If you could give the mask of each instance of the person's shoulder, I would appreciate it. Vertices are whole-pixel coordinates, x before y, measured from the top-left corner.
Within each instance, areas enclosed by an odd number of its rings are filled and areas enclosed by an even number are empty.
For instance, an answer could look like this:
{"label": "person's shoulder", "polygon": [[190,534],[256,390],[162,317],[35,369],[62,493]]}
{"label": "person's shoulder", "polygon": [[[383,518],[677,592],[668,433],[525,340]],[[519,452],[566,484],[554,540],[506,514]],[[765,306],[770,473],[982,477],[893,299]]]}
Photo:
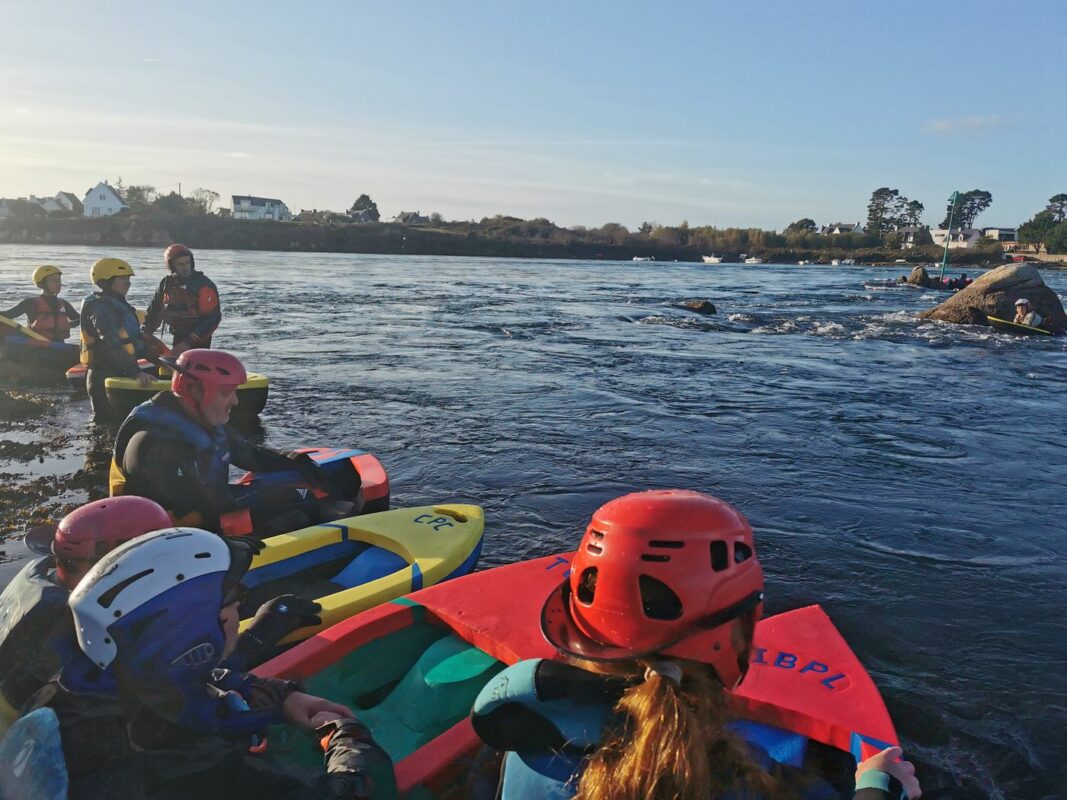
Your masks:
{"label": "person's shoulder", "polygon": [[193,274],[198,280],[203,288],[208,288],[217,291],[217,285],[207,276],[202,272],[198,271],[193,273]]}

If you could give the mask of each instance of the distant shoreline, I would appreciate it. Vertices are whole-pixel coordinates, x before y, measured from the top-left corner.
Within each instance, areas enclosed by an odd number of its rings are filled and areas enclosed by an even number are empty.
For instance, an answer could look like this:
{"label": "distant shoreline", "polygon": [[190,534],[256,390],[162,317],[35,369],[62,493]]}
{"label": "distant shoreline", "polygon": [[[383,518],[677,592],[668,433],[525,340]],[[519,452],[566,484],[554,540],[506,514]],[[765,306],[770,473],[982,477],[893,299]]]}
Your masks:
{"label": "distant shoreline", "polygon": [[[122,215],[102,218],[68,218],[0,221],[0,244],[27,245],[67,245],[97,247],[164,247],[177,240],[192,248],[282,252],[345,253],[376,255],[408,255],[632,261],[634,257],[655,259],[649,263],[700,263],[706,252],[697,246],[667,246],[653,239],[631,235],[625,243],[586,241],[549,241],[468,223],[411,226],[395,223],[333,224],[237,220],[207,215],[151,217]],[[818,249],[772,248],[750,249],[747,255],[761,257],[766,263],[795,264],[802,260],[830,266],[831,259],[854,259],[858,266],[898,267],[903,271],[941,261],[941,249],[928,246],[903,252],[885,248],[830,248]],[[951,269],[997,265],[1003,263],[999,254],[954,249],[950,254]],[[740,264],[742,253],[724,252],[722,264]],[[707,264],[709,272],[720,265]],[[903,257],[908,263],[895,263]]]}

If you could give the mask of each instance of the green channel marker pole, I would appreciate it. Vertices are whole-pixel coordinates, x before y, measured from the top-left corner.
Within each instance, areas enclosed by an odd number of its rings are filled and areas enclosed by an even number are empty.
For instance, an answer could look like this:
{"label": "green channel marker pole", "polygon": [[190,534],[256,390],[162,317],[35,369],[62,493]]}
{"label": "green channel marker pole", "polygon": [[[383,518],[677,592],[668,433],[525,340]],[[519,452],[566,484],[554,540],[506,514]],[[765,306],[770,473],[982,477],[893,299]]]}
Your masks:
{"label": "green channel marker pole", "polygon": [[945,242],[944,254],[939,277],[939,280],[943,282],[945,269],[947,265],[949,245],[951,238],[951,232],[952,224],[956,202],[958,201],[959,195],[959,191],[954,191],[948,199],[951,203],[948,227]]}

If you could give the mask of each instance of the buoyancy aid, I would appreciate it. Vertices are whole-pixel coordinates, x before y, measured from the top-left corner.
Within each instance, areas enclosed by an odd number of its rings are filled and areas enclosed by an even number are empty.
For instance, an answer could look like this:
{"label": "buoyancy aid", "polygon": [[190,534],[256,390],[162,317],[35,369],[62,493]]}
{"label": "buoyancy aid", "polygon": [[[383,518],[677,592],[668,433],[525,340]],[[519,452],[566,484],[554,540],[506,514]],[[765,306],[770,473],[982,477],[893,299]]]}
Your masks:
{"label": "buoyancy aid", "polygon": [[[216,426],[212,431],[208,431],[188,416],[180,407],[176,398],[168,392],[161,392],[150,400],[137,406],[120,426],[116,439],[109,475],[110,492],[112,496],[124,494],[130,478],[123,472],[121,467],[126,449],[132,436],[140,431],[159,430],[188,443],[194,450],[200,478],[206,485],[217,488],[220,493],[228,491],[230,454],[228,438],[224,426]],[[166,509],[173,515],[173,509]]]}
{"label": "buoyancy aid", "polygon": [[71,321],[67,314],[65,302],[54,296],[42,294],[34,298],[35,306],[32,319],[28,327],[32,330],[54,341],[63,341],[69,336],[71,328]]}
{"label": "buoyancy aid", "polygon": [[118,343],[124,351],[135,359],[143,352],[145,346],[136,312],[124,299],[105,292],[97,292],[89,295],[83,300],[80,323],[81,363],[93,368],[94,364],[94,351],[100,343],[101,333],[95,328],[92,317],[97,314],[105,314],[111,317],[118,332]]}
{"label": "buoyancy aid", "polygon": [[[177,337],[183,338],[192,332],[202,318],[219,314],[219,300],[217,290],[213,282],[201,273],[194,271],[183,283],[179,283],[177,277],[172,275],[163,279],[160,286],[163,308],[162,317],[163,321]],[[215,326],[205,332],[199,338],[209,340]]]}
{"label": "buoyancy aid", "polygon": [[26,565],[11,581],[0,595],[0,709],[0,728],[11,722],[24,702],[46,683],[60,665],[51,640],[71,618],[67,603],[69,592],[50,578],[56,562],[52,556],[45,556]]}

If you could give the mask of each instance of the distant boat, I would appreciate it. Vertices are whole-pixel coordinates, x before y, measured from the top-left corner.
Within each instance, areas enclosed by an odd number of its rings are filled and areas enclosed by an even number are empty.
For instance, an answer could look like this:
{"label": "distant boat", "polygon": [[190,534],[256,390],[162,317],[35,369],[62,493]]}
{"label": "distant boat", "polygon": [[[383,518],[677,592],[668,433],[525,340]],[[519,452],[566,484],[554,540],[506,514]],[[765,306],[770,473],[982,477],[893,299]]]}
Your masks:
{"label": "distant boat", "polygon": [[847,259],[842,259],[840,263],[842,264],[840,265],[855,265],[855,262],[856,263],[854,259],[849,258]]}
{"label": "distant boat", "polygon": [[797,263],[800,265],[809,265],[813,263],[809,260],[801,260]]}
{"label": "distant boat", "polygon": [[744,263],[747,264],[760,264],[764,263],[763,259],[754,256],[752,257],[745,258]]}
{"label": "distant boat", "polygon": [[722,261],[722,257],[718,256],[710,255],[712,256],[702,256],[703,263],[708,264],[720,264]]}
{"label": "distant boat", "polygon": [[635,256],[631,259],[636,262],[646,262],[655,261],[655,257],[647,256],[649,257]]}

